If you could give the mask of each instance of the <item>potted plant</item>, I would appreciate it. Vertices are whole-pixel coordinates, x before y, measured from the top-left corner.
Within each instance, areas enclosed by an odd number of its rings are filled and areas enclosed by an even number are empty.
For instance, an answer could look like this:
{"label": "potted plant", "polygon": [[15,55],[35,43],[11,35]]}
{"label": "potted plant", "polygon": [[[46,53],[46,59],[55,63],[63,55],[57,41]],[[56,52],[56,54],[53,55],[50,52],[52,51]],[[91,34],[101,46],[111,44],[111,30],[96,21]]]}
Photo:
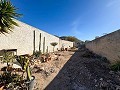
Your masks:
{"label": "potted plant", "polygon": [[[33,90],[35,78],[35,76],[32,76],[31,73],[30,66],[29,65],[30,61],[29,63],[29,58],[27,56],[21,55],[23,56],[19,56],[18,55],[17,60],[20,64],[23,70],[24,71],[25,71],[27,75],[26,82],[25,83],[27,84],[28,88],[28,90]],[[23,73],[24,75],[24,72]]]}

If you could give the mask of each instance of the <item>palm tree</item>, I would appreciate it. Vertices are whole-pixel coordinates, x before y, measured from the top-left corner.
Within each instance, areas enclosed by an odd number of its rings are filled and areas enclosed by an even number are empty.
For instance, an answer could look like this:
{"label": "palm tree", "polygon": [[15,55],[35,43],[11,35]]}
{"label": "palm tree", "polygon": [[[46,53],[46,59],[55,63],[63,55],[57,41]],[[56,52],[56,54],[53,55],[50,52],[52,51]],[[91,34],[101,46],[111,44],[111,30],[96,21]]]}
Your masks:
{"label": "palm tree", "polygon": [[16,10],[15,6],[13,6],[9,0],[0,0],[0,34],[10,33],[8,32],[13,30],[12,29],[15,27],[13,26],[18,26],[18,25],[14,20],[14,18],[16,18],[22,15],[17,13],[16,12],[17,8]]}

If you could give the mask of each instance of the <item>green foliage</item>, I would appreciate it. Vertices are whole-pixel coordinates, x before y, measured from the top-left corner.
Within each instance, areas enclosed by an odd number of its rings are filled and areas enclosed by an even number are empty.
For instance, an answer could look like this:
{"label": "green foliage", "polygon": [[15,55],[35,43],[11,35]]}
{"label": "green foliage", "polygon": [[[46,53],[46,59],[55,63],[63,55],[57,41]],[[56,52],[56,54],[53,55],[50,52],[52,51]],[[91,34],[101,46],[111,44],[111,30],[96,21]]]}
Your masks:
{"label": "green foliage", "polygon": [[13,18],[16,18],[22,16],[20,14],[16,13],[17,8],[16,10],[15,6],[12,5],[10,1],[11,0],[0,0],[0,33],[4,34],[10,32],[8,31],[13,31],[11,30],[15,27],[13,26],[18,26],[18,25],[14,20]]}
{"label": "green foliage", "polygon": [[55,42],[52,42],[51,45],[53,46],[55,46],[59,43]]}
{"label": "green foliage", "polygon": [[12,52],[7,52],[3,54],[3,59],[4,57],[3,62],[4,62],[8,63],[14,61],[15,58]]}
{"label": "green foliage", "polygon": [[36,57],[34,58],[38,58],[41,54],[41,51],[36,51],[32,54]]}
{"label": "green foliage", "polygon": [[19,89],[23,90],[27,90],[27,86],[25,82],[24,84],[25,80],[22,78],[21,77],[19,74],[16,74],[8,72],[3,72],[0,76],[0,85],[6,85],[4,86],[5,90],[21,90]]}
{"label": "green foliage", "polygon": [[56,42],[52,42],[51,44],[53,47],[53,53],[54,51],[55,46],[59,43]]}
{"label": "green foliage", "polygon": [[26,70],[29,63],[29,61],[28,57],[24,56],[18,56],[18,58],[16,59],[20,64],[21,65],[23,70]]}
{"label": "green foliage", "polygon": [[31,71],[29,67],[29,58],[26,56],[18,56],[17,60],[21,65],[23,70],[25,70],[27,74],[27,80],[31,80]]}
{"label": "green foliage", "polygon": [[120,71],[120,61],[117,61],[116,63],[110,66],[111,70],[116,71]]}
{"label": "green foliage", "polygon": [[73,42],[80,42],[80,40],[73,36],[64,36],[60,37],[62,40],[65,40]]}
{"label": "green foliage", "polygon": [[0,82],[4,82],[4,80],[6,84],[7,82],[7,84],[12,82],[16,82],[20,81],[21,77],[20,79],[20,75],[16,74],[12,74],[11,72],[6,72],[2,73],[0,78]]}
{"label": "green foliage", "polygon": [[69,49],[76,49],[76,47],[72,47]]}

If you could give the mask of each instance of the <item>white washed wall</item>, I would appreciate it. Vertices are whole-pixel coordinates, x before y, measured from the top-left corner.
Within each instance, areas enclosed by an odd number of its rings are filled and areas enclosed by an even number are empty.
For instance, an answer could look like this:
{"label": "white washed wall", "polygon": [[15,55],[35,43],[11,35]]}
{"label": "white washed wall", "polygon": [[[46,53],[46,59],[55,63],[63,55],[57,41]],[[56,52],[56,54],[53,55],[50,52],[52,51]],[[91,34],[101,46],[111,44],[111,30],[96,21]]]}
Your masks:
{"label": "white washed wall", "polygon": [[43,39],[45,36],[45,52],[46,50],[48,45],[48,51],[51,52],[53,51],[53,48],[50,43],[55,42],[59,43],[58,44],[55,48],[56,51],[58,47],[58,49],[60,49],[63,43],[67,46],[65,47],[71,46],[69,47],[73,47],[73,42],[72,42],[61,40],[57,37],[53,36],[55,35],[48,34],[48,33],[33,27],[17,20],[16,19],[17,23],[18,21],[19,27],[15,27],[12,33],[11,31],[10,33],[5,35],[1,34],[0,37],[0,50],[5,49],[17,49],[19,55],[20,54],[32,54],[33,52],[33,33],[35,29],[35,50],[39,50],[39,36],[41,32],[41,50],[43,53]]}

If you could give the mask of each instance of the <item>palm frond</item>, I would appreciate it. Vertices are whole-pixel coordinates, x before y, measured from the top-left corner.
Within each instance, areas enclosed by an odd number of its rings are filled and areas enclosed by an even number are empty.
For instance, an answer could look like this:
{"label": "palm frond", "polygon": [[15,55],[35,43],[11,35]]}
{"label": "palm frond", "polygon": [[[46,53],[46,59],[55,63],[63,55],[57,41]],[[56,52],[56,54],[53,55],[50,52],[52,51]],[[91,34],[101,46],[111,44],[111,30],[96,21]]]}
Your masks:
{"label": "palm frond", "polygon": [[18,25],[14,20],[13,18],[16,18],[21,16],[21,14],[16,13],[17,8],[16,10],[15,6],[12,5],[10,1],[6,0],[1,0],[0,3],[0,33],[4,34],[10,32],[8,31],[13,31],[11,30],[15,27],[13,26],[18,26]]}

